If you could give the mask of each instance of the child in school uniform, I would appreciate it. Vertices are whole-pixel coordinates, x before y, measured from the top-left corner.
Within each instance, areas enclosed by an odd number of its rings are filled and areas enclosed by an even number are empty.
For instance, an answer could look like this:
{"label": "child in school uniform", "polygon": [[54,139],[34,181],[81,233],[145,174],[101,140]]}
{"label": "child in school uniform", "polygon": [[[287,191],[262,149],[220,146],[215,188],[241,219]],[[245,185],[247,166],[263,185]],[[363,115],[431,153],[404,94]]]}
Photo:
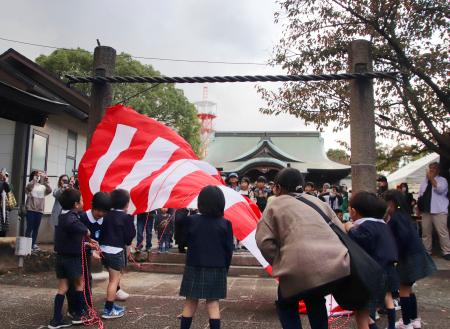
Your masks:
{"label": "child in school uniform", "polygon": [[169,252],[170,245],[174,230],[174,224],[169,213],[167,208],[161,208],[157,213],[155,221],[155,229],[159,243],[159,247],[158,252]]}
{"label": "child in school uniform", "polygon": [[410,216],[410,206],[405,196],[401,191],[395,190],[389,190],[384,193],[384,198],[388,205],[387,218],[387,223],[393,233],[399,253],[399,259],[397,268],[400,280],[400,297],[402,318],[396,324],[396,328],[403,329],[417,329],[421,328],[421,320],[418,316],[417,307],[417,300],[412,288],[414,283],[419,280],[433,274],[437,270],[435,265],[429,254],[428,255]]}
{"label": "child in school uniform", "polygon": [[116,294],[121,278],[122,272],[126,265],[126,257],[128,257],[130,245],[136,234],[133,217],[127,214],[130,199],[130,195],[126,190],[120,189],[116,189],[110,193],[112,210],[105,216],[101,229],[99,242],[102,253],[102,261],[109,273],[109,281],[107,289],[107,295],[104,309],[102,315],[104,319],[118,318],[123,316],[125,312],[125,308],[114,303],[116,299]]}
{"label": "child in school uniform", "polygon": [[189,231],[188,231],[186,264],[179,295],[186,297],[180,324],[180,329],[189,329],[200,299],[206,299],[206,303],[209,317],[209,325],[211,329],[220,329],[220,316],[219,299],[226,299],[227,285],[227,275],[233,252],[233,235],[231,222],[224,218],[225,197],[221,189],[215,186],[208,186],[203,188],[198,197],[198,206],[199,214],[187,217]]}
{"label": "child in school uniform", "polygon": [[[96,247],[93,249],[88,249],[85,256],[86,258],[87,267],[85,273],[84,282],[85,288],[85,294],[88,305],[92,307],[92,302],[90,299],[91,295],[87,292],[92,288],[91,261],[91,257],[94,255],[98,260],[100,256],[97,251],[98,247],[98,242],[100,237],[101,227],[103,223],[103,218],[111,208],[111,203],[109,194],[104,192],[98,192],[94,194],[91,204],[92,208],[86,212],[82,212],[79,214],[80,220],[88,229],[91,233],[91,238],[92,244]],[[74,288],[72,283],[67,294],[68,300],[68,315],[73,318],[73,309],[72,305]]]}
{"label": "child in school uniform", "polygon": [[369,192],[361,191],[351,197],[349,208],[350,215],[352,222],[345,223],[345,228],[349,236],[361,246],[384,270],[385,285],[380,290],[372,299],[369,306],[371,320],[369,324],[369,329],[376,329],[375,318],[375,313],[378,306],[385,304],[387,308],[388,320],[388,329],[395,329],[395,309],[392,297],[391,292],[397,290],[399,285],[398,277],[395,266],[398,259],[398,254],[397,249],[393,235],[386,223],[383,219],[386,212],[386,203],[374,194]]}
{"label": "child in school uniform", "polygon": [[[83,239],[88,239],[90,233],[87,227],[81,222],[78,214],[82,207],[81,192],[72,188],[67,188],[61,195],[59,201],[62,207],[62,211],[58,220],[58,224],[55,228],[55,243],[56,261],[55,268],[58,281],[58,289],[54,301],[54,312],[53,317],[48,326],[51,329],[67,327],[73,324],[81,324],[81,316],[89,317],[84,311],[83,283],[82,272],[82,243]],[[69,281],[73,282],[75,288],[74,299],[74,317],[72,321],[63,318],[62,312],[65,296],[69,288]]]}

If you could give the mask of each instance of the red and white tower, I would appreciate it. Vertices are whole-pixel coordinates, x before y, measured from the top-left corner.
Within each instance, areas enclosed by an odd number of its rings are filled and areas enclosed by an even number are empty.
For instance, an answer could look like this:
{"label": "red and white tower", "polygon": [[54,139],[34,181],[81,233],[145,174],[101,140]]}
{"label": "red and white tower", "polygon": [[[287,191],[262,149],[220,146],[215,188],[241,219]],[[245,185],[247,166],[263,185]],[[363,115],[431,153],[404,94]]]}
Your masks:
{"label": "red and white tower", "polygon": [[213,120],[217,117],[217,104],[208,100],[208,88],[206,85],[203,89],[203,96],[202,101],[196,102],[195,104],[197,111],[197,117],[199,118],[201,127],[201,149],[200,149],[202,158],[206,156],[207,149],[210,138],[214,130],[213,124]]}

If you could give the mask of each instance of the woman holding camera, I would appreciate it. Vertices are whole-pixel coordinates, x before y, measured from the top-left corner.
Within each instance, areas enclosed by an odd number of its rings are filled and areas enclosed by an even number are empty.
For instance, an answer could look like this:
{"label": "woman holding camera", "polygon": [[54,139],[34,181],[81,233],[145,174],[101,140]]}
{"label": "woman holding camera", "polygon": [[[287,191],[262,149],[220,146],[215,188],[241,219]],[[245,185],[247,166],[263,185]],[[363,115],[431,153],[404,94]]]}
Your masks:
{"label": "woman holding camera", "polygon": [[32,247],[33,251],[38,251],[39,249],[36,242],[41,221],[45,206],[45,197],[52,192],[52,190],[48,182],[48,178],[45,173],[38,171],[32,171],[29,177],[29,182],[26,187],[27,198],[26,201],[26,208],[27,212],[26,217],[27,222],[25,236],[32,238]]}
{"label": "woman holding camera", "polygon": [[59,177],[57,185],[57,190],[56,188],[53,192],[53,196],[55,199],[55,201],[52,209],[52,213],[50,219],[50,223],[55,227],[58,223],[58,218],[61,212],[62,208],[62,207],[59,202],[59,198],[64,190],[69,187],[73,187],[69,184],[69,179],[68,175],[64,174]]}

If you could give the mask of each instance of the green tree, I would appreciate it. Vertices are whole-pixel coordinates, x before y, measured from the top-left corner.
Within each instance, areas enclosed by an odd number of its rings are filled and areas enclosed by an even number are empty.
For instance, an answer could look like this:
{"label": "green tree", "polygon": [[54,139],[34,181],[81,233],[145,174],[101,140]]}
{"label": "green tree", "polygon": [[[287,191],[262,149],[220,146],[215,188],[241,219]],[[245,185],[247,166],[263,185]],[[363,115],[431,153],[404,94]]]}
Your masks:
{"label": "green tree", "polygon": [[326,154],[329,159],[336,162],[346,165],[350,164],[350,156],[345,150],[341,149],[329,149]]}
{"label": "green tree", "polygon": [[[450,3],[446,0],[426,1],[421,0],[279,0],[280,10],[275,15],[275,21],[283,26],[283,35],[274,49],[273,63],[281,65],[290,74],[347,72],[347,51],[350,41],[360,37],[372,41],[375,71],[400,71],[398,80],[375,80],[375,95],[378,133],[390,138],[418,143],[418,148],[436,152],[450,160],[450,78],[448,74],[450,67],[449,55],[450,43]],[[336,131],[349,126],[349,84],[340,81],[311,83],[286,82],[276,92],[260,87],[260,91],[268,106],[260,110],[267,114],[289,113],[321,128],[334,121]]]}
{"label": "green tree", "polygon": [[[113,103],[124,103],[134,108],[141,113],[160,121],[175,129],[178,133],[190,143],[195,152],[199,155],[200,143],[200,126],[196,114],[195,106],[187,100],[182,90],[176,88],[171,84],[160,84],[147,91],[149,84],[113,84]],[[91,75],[92,69],[93,55],[84,49],[57,50],[47,56],[42,54],[36,59],[37,63],[60,78],[64,80],[66,74],[86,76]],[[117,56],[115,74],[120,75],[158,76],[162,75],[150,65],[146,65],[134,59],[128,54],[122,53]],[[90,96],[90,84],[78,84],[73,87]]]}
{"label": "green tree", "polygon": [[[418,159],[426,155],[428,153],[417,149],[413,146],[401,143],[393,147],[380,143],[376,143],[376,168],[377,172],[388,172],[390,173],[399,169],[401,164],[405,164]],[[344,148],[330,149],[327,152],[327,156],[330,160],[347,165],[350,164],[350,148],[348,144],[341,141],[340,145]]]}

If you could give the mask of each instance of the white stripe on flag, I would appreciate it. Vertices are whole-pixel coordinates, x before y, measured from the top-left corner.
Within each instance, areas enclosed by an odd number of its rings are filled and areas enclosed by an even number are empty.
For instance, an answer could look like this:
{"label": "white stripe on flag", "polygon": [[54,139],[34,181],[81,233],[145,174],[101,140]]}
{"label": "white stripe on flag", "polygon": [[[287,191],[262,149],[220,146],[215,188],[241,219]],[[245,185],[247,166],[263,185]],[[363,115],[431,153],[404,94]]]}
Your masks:
{"label": "white stripe on flag", "polygon": [[265,268],[270,265],[269,264],[261,253],[256,243],[256,230],[255,228],[248,236],[244,238],[241,242],[252,254],[259,262],[263,267],[264,268]]}
{"label": "white stripe on flag", "polygon": [[95,168],[91,177],[89,181],[89,185],[92,195],[100,190],[101,184],[108,169],[111,164],[119,155],[123,151],[129,148],[131,142],[133,137],[137,130],[136,128],[126,125],[118,124],[116,127],[115,135],[106,153],[100,157],[96,164]]}
{"label": "white stripe on flag", "polygon": [[[173,154],[179,147],[179,146],[164,138],[158,137],[148,147],[142,159],[136,162],[129,174],[124,179],[116,188],[124,189],[129,191],[136,186],[140,184],[141,181],[148,177],[154,172],[163,167],[169,160]],[[137,209],[131,199],[130,202],[128,213],[132,213]]]}
{"label": "white stripe on flag", "polygon": [[147,208],[147,212],[157,209],[162,208],[168,200],[171,194],[173,189],[182,178],[196,171],[203,171],[204,166],[200,160],[181,159],[174,162],[163,172],[159,174],[150,187],[149,191],[149,195]]}
{"label": "white stripe on flag", "polygon": [[[229,208],[237,203],[242,202],[247,203],[247,202],[243,196],[239,193],[232,189],[226,186],[222,185],[218,185],[218,186],[222,191],[224,193],[225,201],[226,201],[224,210],[226,211]],[[198,207],[197,203],[198,199],[198,194],[191,202],[186,208],[197,209]]]}

